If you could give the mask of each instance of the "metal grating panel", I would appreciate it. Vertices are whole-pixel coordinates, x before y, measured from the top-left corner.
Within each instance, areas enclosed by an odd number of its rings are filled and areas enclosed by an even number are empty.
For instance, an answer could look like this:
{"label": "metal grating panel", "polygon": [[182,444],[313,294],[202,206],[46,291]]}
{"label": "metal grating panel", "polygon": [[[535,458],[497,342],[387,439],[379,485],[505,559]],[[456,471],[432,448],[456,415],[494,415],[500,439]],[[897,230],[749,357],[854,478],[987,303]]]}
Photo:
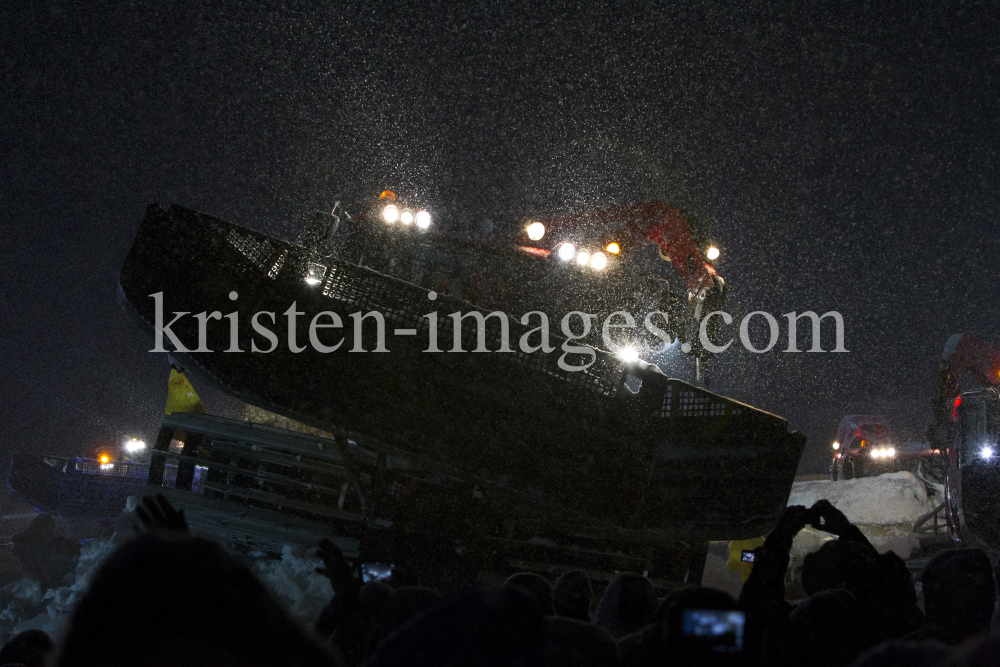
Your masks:
{"label": "metal grating panel", "polygon": [[229,228],[225,238],[232,246],[238,250],[259,268],[263,269],[269,265],[271,257],[274,256],[275,248],[268,240],[260,240],[248,234],[244,234],[233,228]]}
{"label": "metal grating panel", "polygon": [[[441,295],[434,301],[428,300],[428,290],[343,262],[336,262],[331,266],[323,288],[323,295],[341,302],[364,313],[375,311],[383,314],[387,325],[412,328],[423,334],[429,327],[429,320],[424,316],[431,311],[438,311],[438,347],[442,350],[452,349],[454,342],[454,320],[450,316],[450,312],[481,312],[469,304],[449,296]],[[517,346],[520,337],[534,327],[523,326],[517,318],[508,317],[510,353],[497,353],[501,358],[531,370],[558,377],[574,385],[607,395],[615,394],[621,371],[620,366],[611,355],[597,350],[595,362],[585,371],[566,371],[558,366],[562,339],[556,336],[549,337],[556,350],[550,354],[538,353],[524,354]],[[470,351],[477,348],[479,323],[475,317],[467,317],[461,320],[461,348]],[[487,317],[485,321],[485,345],[494,352],[499,349],[502,336],[502,328],[498,317]]]}
{"label": "metal grating panel", "polygon": [[711,394],[695,390],[676,390],[674,384],[668,384],[658,417],[665,418],[675,414],[680,417],[703,417],[736,416],[744,414],[745,410],[740,405],[722,400]]}

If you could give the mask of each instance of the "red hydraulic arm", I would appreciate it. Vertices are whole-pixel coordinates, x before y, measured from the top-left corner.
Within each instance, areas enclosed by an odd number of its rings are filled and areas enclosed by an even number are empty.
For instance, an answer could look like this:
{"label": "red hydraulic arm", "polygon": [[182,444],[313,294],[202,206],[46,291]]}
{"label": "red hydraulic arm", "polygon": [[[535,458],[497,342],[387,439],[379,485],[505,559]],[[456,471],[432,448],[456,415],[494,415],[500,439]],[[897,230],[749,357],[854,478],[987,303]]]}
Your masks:
{"label": "red hydraulic arm", "polygon": [[949,337],[940,361],[938,379],[933,405],[934,421],[928,432],[929,438],[935,447],[945,448],[944,434],[948,425],[954,418],[959,395],[958,388],[960,375],[968,370],[978,382],[985,386],[993,387],[1000,384],[1000,349],[980,339],[968,334],[956,334]]}
{"label": "red hydraulic arm", "polygon": [[530,241],[525,233],[518,239],[521,245],[541,247],[550,250],[561,241],[572,240],[592,225],[600,226],[623,222],[622,227],[614,233],[614,239],[624,251],[648,241],[658,245],[661,256],[672,263],[691,291],[695,294],[711,290],[715,283],[716,272],[713,266],[705,262],[692,236],[687,222],[679,210],[669,203],[655,200],[602,210],[547,218],[538,221],[545,225],[545,235],[541,241]]}

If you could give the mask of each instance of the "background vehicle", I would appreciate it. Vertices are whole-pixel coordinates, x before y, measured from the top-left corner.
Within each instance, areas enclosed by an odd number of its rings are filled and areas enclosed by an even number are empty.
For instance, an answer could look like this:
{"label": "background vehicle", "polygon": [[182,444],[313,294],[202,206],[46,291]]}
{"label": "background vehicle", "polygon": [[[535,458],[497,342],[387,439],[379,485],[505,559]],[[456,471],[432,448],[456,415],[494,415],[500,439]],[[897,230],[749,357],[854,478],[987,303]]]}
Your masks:
{"label": "background vehicle", "polygon": [[[934,421],[928,430],[928,439],[943,455],[942,468],[946,468],[946,499],[944,509],[953,541],[962,544],[985,547],[995,552],[1000,550],[1000,427],[1000,396],[996,390],[1000,381],[1000,349],[970,334],[955,334],[948,338],[941,358],[933,407]],[[979,390],[960,392],[960,380],[967,371],[983,388]]]}
{"label": "background vehicle", "polygon": [[835,481],[904,470],[916,472],[918,464],[934,454],[929,442],[901,442],[885,417],[872,415],[848,415],[843,418],[839,424],[836,438],[832,445],[832,455],[830,469],[831,480]]}

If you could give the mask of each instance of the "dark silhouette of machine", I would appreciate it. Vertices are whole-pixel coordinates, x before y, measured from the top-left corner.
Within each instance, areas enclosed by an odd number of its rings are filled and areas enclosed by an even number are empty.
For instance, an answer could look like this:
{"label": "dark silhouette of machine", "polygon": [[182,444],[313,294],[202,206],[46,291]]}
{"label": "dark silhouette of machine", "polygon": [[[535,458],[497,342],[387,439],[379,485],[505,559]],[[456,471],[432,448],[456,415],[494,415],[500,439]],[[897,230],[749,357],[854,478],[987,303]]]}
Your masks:
{"label": "dark silhouette of machine", "polygon": [[[657,312],[659,331],[680,339],[689,353],[705,358],[697,337],[702,316],[721,305],[725,285],[701,256],[678,210],[659,202],[568,218],[528,221],[523,239],[482,243],[435,232],[425,217],[385,196],[352,217],[340,207],[315,218],[298,245],[181,207],[149,206],[122,269],[118,297],[124,312],[154,337],[154,348],[190,378],[320,431],[305,434],[193,412],[165,415],[147,481],[185,511],[194,530],[272,551],[287,543],[312,544],[327,535],[346,553],[377,561],[385,551],[446,574],[485,568],[646,572],[653,579],[678,582],[702,567],[707,540],[752,538],[767,533],[783,510],[805,441],[784,419],[665,375],[637,358],[664,340],[640,326],[616,329],[618,354],[604,350],[594,332],[564,334],[557,323],[569,313]],[[669,277],[649,273],[648,248],[655,264],[676,267],[685,288],[672,293]],[[541,345],[538,311],[551,315],[550,351],[524,351]]]}

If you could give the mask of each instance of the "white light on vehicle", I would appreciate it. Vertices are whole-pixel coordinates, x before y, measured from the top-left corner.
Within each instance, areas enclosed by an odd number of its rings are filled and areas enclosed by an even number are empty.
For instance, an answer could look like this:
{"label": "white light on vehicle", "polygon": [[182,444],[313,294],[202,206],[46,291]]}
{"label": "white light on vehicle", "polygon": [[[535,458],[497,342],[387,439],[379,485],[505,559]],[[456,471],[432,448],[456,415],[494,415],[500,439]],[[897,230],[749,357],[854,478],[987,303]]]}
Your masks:
{"label": "white light on vehicle", "polygon": [[993,448],[989,446],[985,446],[980,450],[980,454],[983,459],[991,459],[994,454]]}
{"label": "white light on vehicle", "polygon": [[587,250],[582,250],[577,253],[576,259],[578,264],[582,265],[586,265],[590,260],[590,254]]}
{"label": "white light on vehicle", "polygon": [[558,255],[559,259],[563,261],[569,261],[573,259],[576,253],[576,249],[574,245],[570,243],[564,243],[559,246]]}
{"label": "white light on vehicle", "polygon": [[544,237],[545,232],[545,228],[543,224],[539,222],[533,222],[527,226],[526,231],[530,240],[537,241]]}
{"label": "white light on vehicle", "polygon": [[591,259],[591,265],[594,269],[599,270],[604,269],[607,265],[608,261],[607,256],[600,252],[596,252]]}
{"label": "white light on vehicle", "polygon": [[639,359],[639,354],[635,349],[630,347],[620,349],[617,355],[624,361],[628,363],[634,362]]}
{"label": "white light on vehicle", "polygon": [[414,212],[409,209],[404,209],[400,215],[400,220],[403,224],[408,225],[413,223],[414,219]]}
{"label": "white light on vehicle", "polygon": [[132,438],[125,442],[124,449],[129,453],[136,453],[141,451],[146,448],[146,444],[142,441],[136,438]]}
{"label": "white light on vehicle", "polygon": [[421,210],[416,213],[415,220],[417,227],[421,229],[426,229],[430,227],[431,221],[431,216],[427,211]]}
{"label": "white light on vehicle", "polygon": [[386,206],[383,210],[382,214],[384,219],[388,223],[393,223],[399,219],[399,209],[395,205],[391,204]]}
{"label": "white light on vehicle", "polygon": [[720,249],[714,246],[710,246],[707,250],[706,254],[707,260],[713,261],[719,258],[720,254]]}
{"label": "white light on vehicle", "polygon": [[871,454],[872,458],[881,458],[882,454],[881,450],[879,449],[873,449],[872,451],[871,449]]}
{"label": "white light on vehicle", "polygon": [[896,451],[893,447],[889,447],[886,451],[886,456],[890,457],[894,457],[896,455]]}
{"label": "white light on vehicle", "polygon": [[840,446],[839,442],[834,441],[832,445],[832,447],[834,450],[838,450]]}

